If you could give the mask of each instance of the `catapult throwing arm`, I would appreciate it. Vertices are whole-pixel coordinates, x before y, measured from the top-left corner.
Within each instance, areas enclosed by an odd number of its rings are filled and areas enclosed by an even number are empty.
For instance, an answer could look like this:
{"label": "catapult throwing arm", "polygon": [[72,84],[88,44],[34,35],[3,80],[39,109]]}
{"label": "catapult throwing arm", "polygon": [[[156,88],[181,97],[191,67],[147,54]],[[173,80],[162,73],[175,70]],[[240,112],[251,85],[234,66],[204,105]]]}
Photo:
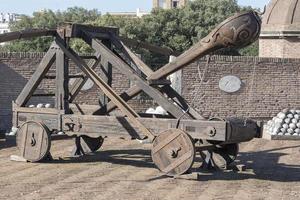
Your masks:
{"label": "catapult throwing arm", "polygon": [[155,80],[167,77],[169,75],[183,68],[197,59],[206,55],[216,50],[228,47],[241,48],[246,46],[252,43],[258,39],[260,33],[261,27],[261,20],[258,14],[254,11],[246,12],[234,15],[226,20],[213,30],[211,33],[178,57],[172,62],[167,64],[158,70],[148,77],[148,80]]}

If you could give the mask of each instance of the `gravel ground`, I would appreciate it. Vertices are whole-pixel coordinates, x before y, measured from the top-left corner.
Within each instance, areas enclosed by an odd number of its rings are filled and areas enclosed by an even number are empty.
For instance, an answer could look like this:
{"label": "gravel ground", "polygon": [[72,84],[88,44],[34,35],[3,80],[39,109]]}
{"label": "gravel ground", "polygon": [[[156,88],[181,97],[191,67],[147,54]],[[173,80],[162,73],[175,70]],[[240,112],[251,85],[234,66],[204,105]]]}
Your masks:
{"label": "gravel ground", "polygon": [[[117,138],[107,138],[101,150],[94,155],[74,159],[68,158],[73,144],[73,140],[59,140],[52,143],[51,151],[55,161],[48,163],[21,163],[9,161],[9,155],[17,154],[17,150],[13,143],[0,140],[0,199],[109,199],[131,200],[138,199],[160,200],[191,199],[212,199],[249,200],[269,199],[300,200],[300,143],[288,141],[269,141],[258,139],[241,145],[241,151],[237,160],[237,164],[243,164],[247,165],[247,170],[243,172],[226,171],[202,172],[198,174],[186,175],[176,179],[162,176],[152,163],[149,150],[151,146],[139,144],[135,141],[128,141]],[[201,164],[196,162],[194,171]]]}

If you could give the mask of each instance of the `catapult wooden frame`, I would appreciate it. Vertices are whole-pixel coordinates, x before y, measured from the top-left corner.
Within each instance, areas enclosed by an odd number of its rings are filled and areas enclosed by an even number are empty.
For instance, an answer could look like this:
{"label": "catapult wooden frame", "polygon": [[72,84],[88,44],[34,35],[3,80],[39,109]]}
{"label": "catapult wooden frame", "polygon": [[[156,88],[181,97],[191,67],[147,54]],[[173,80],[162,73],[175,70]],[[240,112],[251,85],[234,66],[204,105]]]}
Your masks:
{"label": "catapult wooden frame", "polygon": [[[257,136],[259,131],[251,124],[244,127],[235,126],[232,122],[219,120],[215,121],[206,120],[193,108],[171,86],[166,77],[176,71],[181,69],[197,59],[217,49],[228,46],[241,46],[251,43],[258,37],[260,30],[260,22],[255,12],[240,14],[228,19],[218,27],[209,35],[184,53],[178,56],[176,60],[155,71],[148,67],[128,46],[137,46],[165,55],[179,55],[169,49],[157,47],[150,44],[120,37],[116,28],[98,27],[76,24],[69,24],[54,30],[39,30],[18,32],[6,34],[0,37],[0,41],[7,41],[20,38],[29,38],[35,36],[54,36],[54,41],[35,72],[13,104],[13,123],[15,127],[20,127],[20,131],[25,135],[21,143],[26,147],[27,135],[30,129],[28,125],[35,127],[31,130],[43,130],[47,132],[61,131],[70,136],[96,138],[118,134],[129,134],[132,138],[153,140],[152,157],[155,163],[162,172],[172,175],[182,174],[190,168],[194,160],[195,142],[200,141],[203,151],[217,144],[227,144],[248,141]],[[42,80],[47,78],[46,74],[55,62],[56,68],[56,76],[51,78],[56,79],[55,108],[31,108],[25,107],[32,96],[39,96],[35,92]],[[143,91],[168,112],[168,116],[150,115],[137,113],[127,102]],[[91,79],[94,83],[106,95],[102,100],[102,106],[88,105],[80,105],[73,103],[87,79]],[[112,66],[127,77],[134,85],[119,95],[111,88],[112,76]],[[86,62],[86,57],[82,57],[69,47],[70,38],[80,38],[95,50],[94,56],[90,56],[90,62]],[[69,59],[81,69],[82,74],[69,75]],[[99,76],[94,69],[100,66],[106,76]],[[32,148],[38,141],[46,138],[41,136],[37,141],[32,137],[30,141]],[[123,115],[117,116],[110,114],[117,107]],[[69,88],[69,79],[76,77],[76,82]],[[248,135],[240,136],[236,133],[244,130]],[[22,126],[28,122],[39,122],[43,125],[30,124]],[[80,145],[75,152],[85,152]],[[45,150],[50,147],[47,139]],[[23,157],[27,153],[23,150]]]}

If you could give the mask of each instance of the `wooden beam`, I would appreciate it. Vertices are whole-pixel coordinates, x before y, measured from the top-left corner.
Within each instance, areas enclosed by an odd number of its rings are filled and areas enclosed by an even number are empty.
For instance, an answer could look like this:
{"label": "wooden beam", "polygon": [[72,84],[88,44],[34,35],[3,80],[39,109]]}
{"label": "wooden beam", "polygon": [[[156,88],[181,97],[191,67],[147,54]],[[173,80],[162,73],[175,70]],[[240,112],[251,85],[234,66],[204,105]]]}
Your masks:
{"label": "wooden beam", "polygon": [[215,45],[211,42],[206,42],[209,38],[208,37],[203,39],[193,46],[188,50],[179,56],[172,62],[169,63],[162,67],[158,70],[148,77],[148,80],[154,80],[164,78],[181,69],[203,56],[208,54],[208,53],[212,52],[217,49],[218,49],[218,46],[213,46]]}
{"label": "wooden beam", "polygon": [[108,97],[123,113],[123,114],[128,116],[129,121],[137,126],[140,131],[145,135],[150,138],[153,138],[154,135],[140,122],[139,118],[140,118],[138,114],[121,98],[120,98],[118,94],[115,93],[109,85],[98,76],[94,70],[90,69],[88,65],[71,49],[65,47],[60,39],[61,38],[56,38],[56,43],[63,51],[80,69],[98,86]]}
{"label": "wooden beam", "polygon": [[119,39],[127,45],[133,47],[138,47],[143,48],[156,53],[163,55],[169,56],[171,55],[178,56],[179,54],[178,52],[174,51],[169,48],[165,48],[156,46],[149,43],[136,40],[127,38],[120,36],[119,35]]}
{"label": "wooden beam", "polygon": [[[127,123],[128,118],[124,117],[108,116],[103,116],[81,115],[71,114],[73,115],[63,115],[63,119],[64,131],[70,136],[75,135],[87,135],[93,137],[116,135],[130,135],[143,134],[141,133],[136,133],[137,128],[134,124],[132,125]],[[182,119],[180,122],[179,128],[184,131],[188,133],[195,139],[199,139],[215,141],[226,141],[227,122],[223,121],[208,121],[200,120]],[[154,133],[157,135],[163,131],[177,126],[178,120],[176,119],[150,118],[142,118],[141,120],[144,125]],[[209,130],[215,130],[215,134],[213,135],[210,134]],[[73,122],[72,126],[69,125]]]}
{"label": "wooden beam", "polygon": [[51,47],[43,58],[37,69],[27,83],[24,88],[21,92],[16,100],[16,104],[19,106],[24,106],[28,101],[46,74],[47,73],[54,62],[55,60],[56,50],[56,46],[52,45],[51,46]]}
{"label": "wooden beam", "polygon": [[[71,103],[75,100],[76,96],[77,96],[84,85],[87,81],[88,80],[88,76],[87,76],[83,73],[79,74],[83,76],[83,78],[81,79],[76,79],[74,83],[72,85],[69,90],[70,94],[70,97],[69,102]],[[92,69],[95,69],[99,64],[101,60],[100,58],[101,58],[99,53],[96,53],[95,56],[98,59],[89,61],[87,65]]]}
{"label": "wooden beam", "polygon": [[[102,74],[100,75],[103,80],[111,87],[112,85],[112,66],[109,60],[101,55],[101,66]],[[104,94],[100,97],[99,101],[100,105],[104,105],[108,103],[109,101],[109,100],[105,94]],[[109,39],[105,40],[102,40],[102,42],[108,49],[112,49],[112,45]]]}
{"label": "wooden beam", "polygon": [[4,42],[8,42],[13,40],[24,39],[29,39],[34,37],[49,36],[55,36],[56,34],[56,30],[46,29],[33,29],[31,30],[27,30],[12,32],[1,34],[0,35],[0,43]]}
{"label": "wooden beam", "polygon": [[127,57],[127,58],[131,59],[132,62],[148,77],[149,76],[153,73],[153,70],[149,67],[133,52],[122,42],[114,35],[111,35],[111,39],[113,44],[124,53]]}
{"label": "wooden beam", "polygon": [[69,112],[69,69],[68,60],[65,55],[64,52],[59,49],[57,49],[56,54],[56,108],[59,110],[63,111],[65,114]]}
{"label": "wooden beam", "polygon": [[168,112],[172,115],[177,118],[180,118],[183,114],[182,110],[170,101],[162,94],[157,90],[149,85],[146,81],[139,77],[136,73],[130,66],[117,56],[110,50],[100,42],[96,40],[92,40],[92,47],[100,52],[101,52],[102,56],[103,57],[110,61],[112,65],[116,67],[119,71],[121,73],[127,76],[131,80],[136,82],[136,85],[149,95],[151,97]]}
{"label": "wooden beam", "polygon": [[[137,67],[147,76],[151,76],[153,74],[153,70],[149,67],[139,58],[125,45],[120,41],[113,35],[112,36],[112,43],[117,47],[134,62]],[[170,97],[169,95],[175,95],[180,101],[182,105],[187,105],[184,107],[185,106],[182,107],[192,118],[197,119],[204,119],[197,111],[186,103],[186,102],[172,87],[168,86],[167,89],[168,87],[169,92],[162,90]],[[126,98],[126,101],[135,96],[139,93],[138,88],[139,87],[133,86],[134,87],[122,94],[121,95],[121,96]],[[109,111],[113,109],[112,103],[110,103],[107,107],[107,111]],[[183,114],[182,112],[180,116]],[[103,109],[102,112],[104,111]]]}

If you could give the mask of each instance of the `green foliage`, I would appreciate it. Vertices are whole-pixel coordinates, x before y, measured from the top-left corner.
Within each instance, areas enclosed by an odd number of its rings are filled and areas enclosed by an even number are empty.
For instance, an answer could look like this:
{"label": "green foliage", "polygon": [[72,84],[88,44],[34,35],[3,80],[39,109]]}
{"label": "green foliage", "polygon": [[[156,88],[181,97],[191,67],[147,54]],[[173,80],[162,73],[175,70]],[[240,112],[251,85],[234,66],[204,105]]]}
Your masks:
{"label": "green foliage", "polygon": [[[74,8],[70,8],[65,11],[61,12],[61,11],[54,12],[51,10],[46,10],[38,12],[34,12],[32,17],[26,16],[25,15],[21,16],[20,20],[16,22],[10,23],[10,29],[13,31],[28,29],[55,29],[60,25],[66,22],[81,23],[88,23],[96,20],[101,14],[96,10],[87,10],[83,8],[75,7]],[[2,50],[10,51],[12,52],[19,51],[23,52],[38,51],[42,52],[47,50],[54,38],[46,37],[42,37],[26,40],[21,40],[10,42],[9,44],[2,48]],[[89,52],[92,50],[83,41],[74,39],[70,44],[76,51],[81,52]]]}
{"label": "green foliage", "polygon": [[[214,27],[228,17],[237,12],[252,9],[249,7],[243,8],[238,5],[236,0],[196,0],[191,2],[183,8],[166,10],[160,9],[154,9],[151,14],[140,18],[133,18],[107,15],[102,15],[96,10],[88,10],[78,7],[70,8],[65,11],[58,11],[54,12],[50,10],[46,10],[41,12],[35,12],[32,17],[22,16],[20,20],[10,25],[13,31],[24,29],[37,28],[47,28],[51,29],[56,27],[64,22],[84,23],[99,26],[114,26],[120,28],[120,34],[129,38],[133,38],[151,43],[158,46],[164,47],[168,47],[174,50],[181,52],[185,51],[202,38],[206,36]],[[4,48],[9,51],[46,51],[53,38],[37,38],[27,41],[23,40],[12,42]],[[220,54],[239,55],[240,52],[243,55],[257,55],[259,45],[255,44],[247,48],[239,51],[229,49],[216,52]],[[142,54],[147,63],[154,65],[167,62],[167,57],[163,56],[153,55],[146,51],[142,50],[135,50],[139,53]],[[71,45],[76,51],[85,53],[92,51],[82,40],[72,40]]]}

